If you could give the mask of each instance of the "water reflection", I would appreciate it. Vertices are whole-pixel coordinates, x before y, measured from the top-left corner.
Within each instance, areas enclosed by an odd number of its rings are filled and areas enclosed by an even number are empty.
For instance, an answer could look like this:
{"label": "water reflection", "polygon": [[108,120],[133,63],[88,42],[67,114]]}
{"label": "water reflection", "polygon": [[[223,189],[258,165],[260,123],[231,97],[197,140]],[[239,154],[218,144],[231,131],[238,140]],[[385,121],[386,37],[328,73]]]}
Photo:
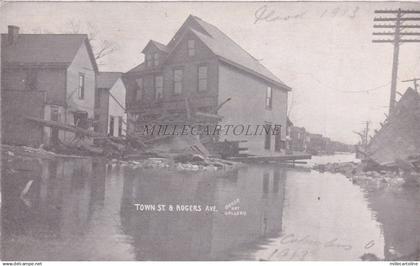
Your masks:
{"label": "water reflection", "polygon": [[[229,259],[231,250],[245,244],[249,244],[264,236],[281,230],[282,222],[282,212],[285,171],[277,171],[273,179],[273,170],[266,171],[263,175],[256,169],[243,169],[232,172],[227,176],[216,177],[209,174],[196,174],[172,175],[167,172],[148,170],[137,171],[126,169],[121,211],[122,223],[125,232],[133,237],[137,260],[196,260]],[[207,206],[215,205],[218,212],[140,212],[134,208],[133,203],[148,204],[168,204],[200,205],[203,210]],[[224,215],[224,206],[239,199],[239,203],[235,205],[240,210],[246,211],[246,215]]]}
{"label": "water reflection", "polygon": [[[89,159],[53,160],[31,160],[18,159],[3,162],[2,177],[2,259],[13,260],[235,260],[273,259],[354,260],[366,253],[371,253],[380,258],[387,258],[412,252],[414,246],[419,245],[419,239],[413,232],[419,231],[415,218],[419,217],[419,193],[371,192],[361,189],[340,175],[321,174],[307,170],[291,169],[268,166],[251,166],[224,173],[175,173],[169,170],[141,169]],[[200,205],[201,211],[138,211],[134,204]],[[217,210],[206,211],[206,205]],[[352,249],[346,249],[344,245],[350,245]]]}

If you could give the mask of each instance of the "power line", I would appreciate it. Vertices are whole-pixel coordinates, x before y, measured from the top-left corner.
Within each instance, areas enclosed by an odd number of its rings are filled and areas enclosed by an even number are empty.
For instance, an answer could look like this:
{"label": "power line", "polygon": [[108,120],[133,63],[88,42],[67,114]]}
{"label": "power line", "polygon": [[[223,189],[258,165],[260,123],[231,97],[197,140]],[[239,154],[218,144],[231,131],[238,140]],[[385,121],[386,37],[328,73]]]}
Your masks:
{"label": "power line", "polygon": [[[394,30],[389,32],[373,32],[373,36],[393,36],[393,39],[375,39],[371,42],[378,43],[392,43],[394,47],[393,56],[393,62],[391,84],[391,88],[389,108],[389,113],[391,113],[395,105],[396,97],[397,78],[398,70],[399,50],[400,44],[405,43],[411,43],[420,42],[420,39],[409,39],[408,35],[409,36],[420,36],[420,32],[405,32],[402,30],[409,29],[420,29],[420,25],[411,24],[406,26],[406,22],[420,21],[420,17],[414,16],[420,14],[420,10],[405,10],[400,9],[396,10],[376,10],[374,14],[379,14],[388,15],[388,17],[375,17],[373,22],[390,22],[393,24],[376,24],[372,27],[377,28],[385,28]],[[410,13],[410,17],[404,16]]]}
{"label": "power line", "polygon": [[374,91],[387,86],[392,82],[388,82],[388,83],[369,89],[363,90],[339,90],[340,92],[347,93],[369,93],[370,91]]}
{"label": "power line", "polygon": [[412,78],[414,79],[405,80],[401,82],[413,82],[414,84],[414,88],[417,92],[417,88],[420,86],[417,84],[417,81],[420,81],[420,78]]}

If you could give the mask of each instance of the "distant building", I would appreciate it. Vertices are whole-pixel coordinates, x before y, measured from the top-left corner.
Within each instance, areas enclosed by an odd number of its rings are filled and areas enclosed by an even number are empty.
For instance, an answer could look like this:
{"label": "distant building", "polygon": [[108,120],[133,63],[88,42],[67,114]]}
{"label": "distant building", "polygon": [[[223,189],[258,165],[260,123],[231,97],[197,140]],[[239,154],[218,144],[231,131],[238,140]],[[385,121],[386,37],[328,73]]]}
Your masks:
{"label": "distant building", "polygon": [[293,151],[303,152],[306,151],[306,131],[304,127],[299,127],[293,126],[291,127],[290,128],[290,149]]}
{"label": "distant building", "polygon": [[314,155],[317,155],[321,153],[325,150],[325,140],[324,140],[322,135],[320,134],[316,134],[308,133],[306,139],[306,144],[307,152]]}
{"label": "distant building", "polygon": [[151,40],[142,51],[145,56],[145,61],[127,72],[124,77],[127,81],[127,91],[126,100],[129,125],[128,132],[142,131],[142,124],[168,113],[185,113],[185,98],[187,98],[192,112],[213,112],[219,104],[230,98],[232,99],[216,113],[224,118],[221,124],[246,125],[281,125],[281,133],[277,136],[266,135],[256,136],[245,136],[245,134],[221,136],[219,140],[246,140],[245,146],[250,154],[272,154],[284,152],[286,146],[287,100],[289,88],[257,60],[216,27],[195,16],[189,16],[167,45]]}
{"label": "distant building", "polygon": [[75,125],[86,129],[91,127],[94,116],[94,106],[96,75],[98,69],[88,38],[87,34],[20,34],[18,27],[9,25],[8,34],[1,34],[2,68],[2,111],[3,125],[2,130],[3,142],[12,144],[31,145],[38,145],[42,143],[49,143],[53,140],[72,141],[75,137],[73,133],[67,132],[58,133],[57,129],[46,128],[25,122],[25,116],[32,116],[37,118]]}
{"label": "distant building", "polygon": [[106,135],[118,137],[126,135],[126,130],[127,120],[125,108],[126,89],[120,72],[99,72],[97,79],[97,87],[95,101],[95,131]]}

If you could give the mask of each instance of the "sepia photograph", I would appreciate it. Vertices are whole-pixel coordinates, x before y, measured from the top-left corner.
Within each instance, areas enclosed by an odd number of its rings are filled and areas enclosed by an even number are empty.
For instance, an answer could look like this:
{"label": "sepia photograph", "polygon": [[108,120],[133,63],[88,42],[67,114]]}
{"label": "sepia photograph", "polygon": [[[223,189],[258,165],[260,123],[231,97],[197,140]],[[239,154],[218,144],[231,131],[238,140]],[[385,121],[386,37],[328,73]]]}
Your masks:
{"label": "sepia photograph", "polygon": [[236,262],[287,261],[312,262],[327,261],[360,263],[364,261],[376,261],[386,265],[415,266],[420,259],[420,1],[68,1],[0,1],[1,66],[1,202],[0,259],[5,266],[39,266],[50,263],[107,261],[118,265],[132,261],[223,261]]}

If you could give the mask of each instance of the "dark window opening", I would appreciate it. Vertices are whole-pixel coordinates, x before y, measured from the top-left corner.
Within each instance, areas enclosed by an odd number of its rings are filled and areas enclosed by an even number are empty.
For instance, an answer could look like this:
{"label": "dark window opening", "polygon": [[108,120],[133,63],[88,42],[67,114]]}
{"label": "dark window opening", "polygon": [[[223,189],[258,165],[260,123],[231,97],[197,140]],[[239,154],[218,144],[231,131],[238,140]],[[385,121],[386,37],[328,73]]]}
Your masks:
{"label": "dark window opening", "polygon": [[26,87],[29,89],[33,90],[37,88],[37,77],[38,73],[36,69],[30,69],[26,74],[26,81],[25,79]]}
{"label": "dark window opening", "polygon": [[84,111],[77,111],[73,113],[74,121],[74,125],[81,128],[86,129],[88,128],[88,113]]}
{"label": "dark window opening", "polygon": [[276,134],[275,137],[275,151],[277,152],[281,151],[281,148],[282,150],[284,144],[282,143],[285,142],[281,140],[281,134]]}
{"label": "dark window opening", "polygon": [[142,99],[143,95],[143,89],[144,85],[143,78],[140,78],[136,80],[137,86],[137,88],[135,94],[135,99],[136,101],[140,101]]}
{"label": "dark window opening", "polygon": [[155,79],[155,100],[158,101],[162,100],[163,96],[163,77],[161,76],[156,76]]}
{"label": "dark window opening", "polygon": [[112,136],[114,135],[114,118],[115,120],[114,116],[110,116],[109,132],[109,135]]}
{"label": "dark window opening", "polygon": [[118,136],[122,136],[122,129],[123,121],[121,116],[119,116],[118,119]]}

